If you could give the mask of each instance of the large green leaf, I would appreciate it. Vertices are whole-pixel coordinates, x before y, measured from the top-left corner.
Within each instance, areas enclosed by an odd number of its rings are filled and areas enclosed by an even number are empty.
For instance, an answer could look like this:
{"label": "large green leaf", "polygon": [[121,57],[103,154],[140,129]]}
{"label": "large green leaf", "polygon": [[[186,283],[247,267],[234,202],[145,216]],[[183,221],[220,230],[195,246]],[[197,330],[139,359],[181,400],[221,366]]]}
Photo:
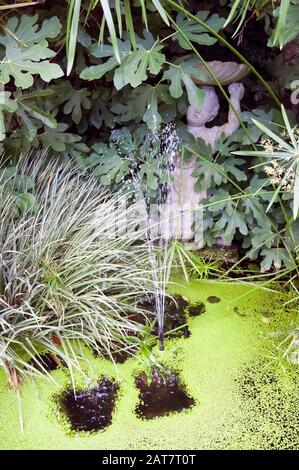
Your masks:
{"label": "large green leaf", "polygon": [[[10,31],[14,33],[22,45],[29,47],[35,44],[39,44],[45,47],[49,46],[48,45],[49,39],[53,39],[57,37],[61,29],[61,25],[59,20],[55,15],[49,19],[44,20],[41,25],[38,22],[38,14],[32,16],[22,15],[19,17],[12,17],[7,23],[7,27]],[[7,37],[7,41],[1,41],[2,44],[10,41]]]}
{"label": "large green leaf", "polygon": [[[108,44],[94,44],[89,47],[89,54],[97,59],[103,59],[108,58],[107,61],[99,64],[87,67],[81,72],[80,77],[85,80],[93,80],[102,78],[106,73],[112,70],[119,65],[119,63],[116,58],[114,54],[114,49],[112,45]],[[125,57],[132,52],[131,43],[129,39],[122,40],[118,39],[118,48],[120,56],[121,63]]]}
{"label": "large green leaf", "polygon": [[160,126],[162,119],[158,109],[158,105],[160,102],[165,103],[171,103],[173,100],[169,93],[167,85],[161,84],[154,86],[148,84],[144,84],[131,91],[129,98],[127,93],[123,92],[123,99],[119,99],[119,95],[115,100],[111,108],[114,113],[119,116],[121,122],[127,122],[133,120],[140,123],[141,119],[147,124],[148,128],[154,131]]}
{"label": "large green leaf", "polygon": [[230,194],[226,191],[220,188],[215,194],[210,197],[207,205],[209,212],[213,212],[213,216],[216,221],[213,231],[217,237],[223,237],[225,241],[232,242],[233,239],[237,230],[243,235],[248,235],[248,225],[250,222],[244,212],[239,200],[231,198]]}
{"label": "large green leaf", "polygon": [[6,26],[11,34],[0,35],[0,43],[4,46],[5,52],[0,63],[0,83],[7,84],[12,76],[17,87],[28,88],[33,85],[33,79],[34,75],[39,75],[44,81],[48,82],[53,79],[62,76],[63,72],[60,66],[47,60],[55,56],[55,52],[48,48],[48,39],[53,38],[57,36],[61,28],[59,20],[55,17],[50,20],[45,20],[39,29],[36,23],[38,19],[37,15],[32,16],[22,15],[21,19],[14,17],[8,20]]}
{"label": "large green leaf", "polygon": [[221,189],[214,191],[214,193],[210,198],[209,196],[208,206],[208,210],[213,213],[216,214],[220,214],[225,209],[230,216],[233,213],[234,209],[234,202],[231,198],[229,192],[222,189]]}
{"label": "large green leaf", "polygon": [[263,248],[261,247],[271,248],[272,244],[274,240],[275,234],[272,232],[271,225],[269,222],[264,221],[264,223],[262,227],[259,226],[253,227],[252,232],[252,237],[251,239],[252,247],[257,250]]}
{"label": "large green leaf", "polygon": [[149,73],[156,75],[160,72],[162,66],[165,60],[165,56],[160,52],[163,46],[157,42],[151,49],[145,49],[142,45],[138,44],[137,45],[136,51],[134,51],[126,57],[120,67],[119,66],[115,72],[114,79],[114,85],[118,90],[129,84],[134,88],[138,86],[147,79]]}
{"label": "large green leaf", "polygon": [[261,263],[261,267],[262,271],[268,271],[273,265],[276,270],[278,270],[284,265],[288,267],[295,268],[294,262],[292,262],[292,258],[289,255],[287,249],[283,248],[264,248],[261,252],[261,254],[264,258]]}
{"label": "large green leaf", "polygon": [[204,156],[198,160],[198,168],[193,172],[193,176],[198,177],[199,179],[197,185],[197,189],[208,189],[212,187],[220,185],[227,182],[230,178],[234,177],[238,181],[246,181],[247,177],[244,171],[237,167],[241,165],[245,162],[243,159],[232,157],[221,158],[215,161],[212,156]]}
{"label": "large green leaf", "polygon": [[198,107],[202,107],[204,102],[204,91],[200,87],[196,86],[191,77],[191,76],[196,77],[198,74],[198,69],[196,69],[194,61],[189,61],[187,62],[182,62],[178,64],[172,64],[165,72],[162,79],[170,81],[170,85],[169,89],[171,96],[177,99],[182,96],[183,92],[183,86],[185,87],[187,92],[189,103],[194,106]]}
{"label": "large green leaf", "polygon": [[27,140],[32,143],[38,131],[41,127],[41,124],[53,128],[57,127],[57,122],[53,115],[47,109],[44,99],[52,95],[53,91],[49,89],[34,91],[22,95],[21,89],[18,89],[14,94],[16,107],[14,107],[15,116],[14,117],[22,126],[25,129]]}
{"label": "large green leaf", "polygon": [[31,102],[19,101],[19,109],[22,109],[27,112],[27,114],[40,121],[45,125],[51,128],[56,128],[57,126],[57,122],[55,118],[49,113],[41,108],[33,102]]}
{"label": "large green leaf", "polygon": [[67,124],[59,123],[55,129],[46,127],[43,133],[38,136],[41,141],[44,148],[50,148],[57,152],[63,152],[67,150],[67,146],[81,140],[81,137],[77,135],[72,133],[66,132],[68,128]]}
{"label": "large green leaf", "polygon": [[94,45],[90,47],[90,54],[95,57],[101,59],[108,58],[107,62],[85,68],[80,75],[81,79],[90,80],[101,79],[107,72],[115,69],[114,76],[114,86],[118,90],[129,84],[134,88],[138,86],[147,79],[149,73],[156,75],[158,74],[165,60],[164,54],[160,52],[163,47],[158,41],[154,41],[153,37],[149,33],[145,34],[145,39],[139,39],[135,49],[133,50],[129,39],[122,40],[118,40],[118,47],[121,60],[120,65],[114,55],[114,51],[112,45]]}
{"label": "large green leaf", "polygon": [[92,145],[92,151],[89,157],[85,160],[85,164],[89,167],[93,168],[94,173],[100,176],[100,180],[102,184],[107,185],[111,184],[114,180],[117,184],[129,173],[130,168],[129,161],[125,159],[118,155],[117,149],[112,145],[108,146],[101,143]]}
{"label": "large green leaf", "polygon": [[5,138],[5,123],[3,111],[5,111],[11,113],[15,112],[17,110],[18,106],[15,100],[10,99],[11,93],[9,92],[1,91],[0,94],[0,141],[4,140]]}
{"label": "large green leaf", "polygon": [[[217,39],[209,34],[205,28],[197,23],[187,18],[183,13],[179,13],[177,17],[176,22],[179,28],[189,40],[193,43],[204,45],[212,45],[216,43]],[[211,28],[217,33],[224,25],[225,19],[220,17],[216,14],[211,15],[208,19],[210,12],[208,11],[201,11],[197,13],[196,17],[207,24]],[[181,32],[177,32],[172,36],[172,40],[177,40],[182,48],[189,50],[193,49],[188,42],[180,33]]]}

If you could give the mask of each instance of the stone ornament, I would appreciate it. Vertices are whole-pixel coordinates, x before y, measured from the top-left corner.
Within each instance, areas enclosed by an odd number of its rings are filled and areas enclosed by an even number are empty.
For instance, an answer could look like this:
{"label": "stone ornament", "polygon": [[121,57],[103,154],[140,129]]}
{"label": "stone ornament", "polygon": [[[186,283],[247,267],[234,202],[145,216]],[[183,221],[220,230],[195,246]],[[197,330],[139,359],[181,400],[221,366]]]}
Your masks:
{"label": "stone ornament", "polygon": [[[199,210],[199,205],[200,201],[207,197],[207,191],[203,190],[198,192],[194,190],[197,178],[193,176],[193,172],[197,168],[198,164],[195,155],[189,161],[181,161],[181,157],[177,155],[174,162],[173,179],[169,186],[166,202],[161,206],[160,213],[160,222],[159,235],[164,239],[179,239],[183,241],[189,241],[194,239],[196,228],[193,232],[193,225],[196,219],[195,212]],[[198,108],[194,106],[189,106],[187,110],[187,115],[188,131],[196,138],[200,137],[211,146],[212,152],[214,152],[216,142],[220,137],[222,133],[227,137],[239,128],[239,121],[234,111],[230,107],[227,122],[220,126],[206,127],[206,124],[212,121],[218,115],[220,106],[214,86],[202,86],[205,92],[205,98],[203,108]],[[216,61],[209,64],[213,69],[224,84],[236,77],[244,77],[245,71],[241,64],[236,64],[232,62],[224,63]],[[233,82],[228,87],[231,102],[234,108],[238,113],[241,109],[240,104],[245,92],[244,84]],[[246,73],[248,73],[247,66]]]}

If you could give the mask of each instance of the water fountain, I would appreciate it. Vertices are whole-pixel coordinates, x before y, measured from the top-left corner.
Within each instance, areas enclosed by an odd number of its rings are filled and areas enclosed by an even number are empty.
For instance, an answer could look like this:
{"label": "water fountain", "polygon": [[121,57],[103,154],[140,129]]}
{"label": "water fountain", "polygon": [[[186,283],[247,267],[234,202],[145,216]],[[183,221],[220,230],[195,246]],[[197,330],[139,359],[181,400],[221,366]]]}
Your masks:
{"label": "water fountain", "polygon": [[[160,350],[164,349],[164,334],[165,292],[169,274],[167,263],[167,246],[170,241],[177,239],[187,242],[195,238],[196,232],[196,215],[201,201],[207,197],[207,190],[196,191],[195,186],[197,179],[193,174],[198,165],[196,156],[192,156],[188,161],[183,161],[175,125],[167,124],[158,131],[149,131],[146,137],[148,156],[156,161],[158,185],[156,199],[156,204],[152,204],[147,185],[143,181],[138,170],[138,160],[131,152],[127,157],[130,162],[131,174],[131,181],[125,183],[132,186],[142,212],[146,230],[146,236],[150,263],[152,271]],[[209,75],[206,80],[198,83],[205,91],[205,99],[202,109],[189,105],[187,112],[188,131],[196,138],[201,137],[211,148],[212,153],[215,149],[215,144],[221,135],[230,136],[239,126],[239,120],[235,113],[240,111],[240,103],[244,95],[244,84],[234,82],[249,72],[245,66],[231,62],[224,63],[216,61],[209,64],[220,82],[225,85],[229,84],[228,90],[233,108],[229,109],[227,122],[220,126],[207,127],[206,124],[212,121],[218,114],[220,107],[215,88],[209,84],[213,83]],[[160,256],[156,255],[155,244],[160,246]],[[203,247],[197,244],[197,248]]]}

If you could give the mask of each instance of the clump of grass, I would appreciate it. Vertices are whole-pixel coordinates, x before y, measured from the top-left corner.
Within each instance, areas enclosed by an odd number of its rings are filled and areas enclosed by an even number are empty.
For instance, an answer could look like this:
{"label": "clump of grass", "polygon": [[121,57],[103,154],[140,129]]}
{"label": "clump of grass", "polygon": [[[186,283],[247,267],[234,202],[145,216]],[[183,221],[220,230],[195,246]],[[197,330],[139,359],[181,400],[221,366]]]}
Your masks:
{"label": "clump of grass", "polygon": [[[140,331],[141,325],[133,319],[145,313],[136,307],[136,299],[152,292],[152,276],[149,266],[144,227],[141,222],[142,215],[136,205],[127,206],[125,197],[117,194],[112,196],[100,187],[98,179],[71,166],[63,167],[53,161],[36,163],[28,157],[22,159],[9,178],[0,182],[0,364],[5,370],[12,385],[17,388],[21,377],[45,369],[38,355],[45,350],[71,369],[80,367],[78,360],[83,344],[100,354],[111,356],[114,350],[136,348],[131,340]],[[27,204],[21,212],[14,191],[8,191],[18,180],[30,178],[34,204]]]}

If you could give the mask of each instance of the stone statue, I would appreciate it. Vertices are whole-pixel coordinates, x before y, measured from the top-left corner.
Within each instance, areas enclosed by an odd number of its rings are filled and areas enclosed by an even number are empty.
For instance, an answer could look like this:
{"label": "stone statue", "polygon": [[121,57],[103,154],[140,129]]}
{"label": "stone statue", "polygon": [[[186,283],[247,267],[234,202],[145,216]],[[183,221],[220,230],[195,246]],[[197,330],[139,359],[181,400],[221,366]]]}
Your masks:
{"label": "stone statue", "polygon": [[[168,239],[176,238],[185,241],[191,241],[194,237],[194,231],[191,229],[194,222],[194,212],[201,200],[207,196],[206,189],[198,192],[194,189],[197,179],[192,175],[198,164],[195,156],[187,161],[181,161],[180,155],[176,155],[174,164],[173,179],[169,186],[166,202],[162,206],[160,216],[161,226],[159,230],[161,238]],[[194,106],[188,106],[187,115],[188,130],[196,138],[200,137],[211,146],[212,152],[215,150],[215,144],[217,140],[223,134],[227,137],[239,128],[239,121],[233,110],[229,108],[228,120],[225,124],[209,128],[205,125],[214,119],[218,114],[220,105],[214,86],[203,86],[205,93],[204,107],[200,109]],[[231,83],[228,88],[230,95],[230,99],[235,110],[240,112],[240,103],[244,95],[244,87],[242,83]]]}

